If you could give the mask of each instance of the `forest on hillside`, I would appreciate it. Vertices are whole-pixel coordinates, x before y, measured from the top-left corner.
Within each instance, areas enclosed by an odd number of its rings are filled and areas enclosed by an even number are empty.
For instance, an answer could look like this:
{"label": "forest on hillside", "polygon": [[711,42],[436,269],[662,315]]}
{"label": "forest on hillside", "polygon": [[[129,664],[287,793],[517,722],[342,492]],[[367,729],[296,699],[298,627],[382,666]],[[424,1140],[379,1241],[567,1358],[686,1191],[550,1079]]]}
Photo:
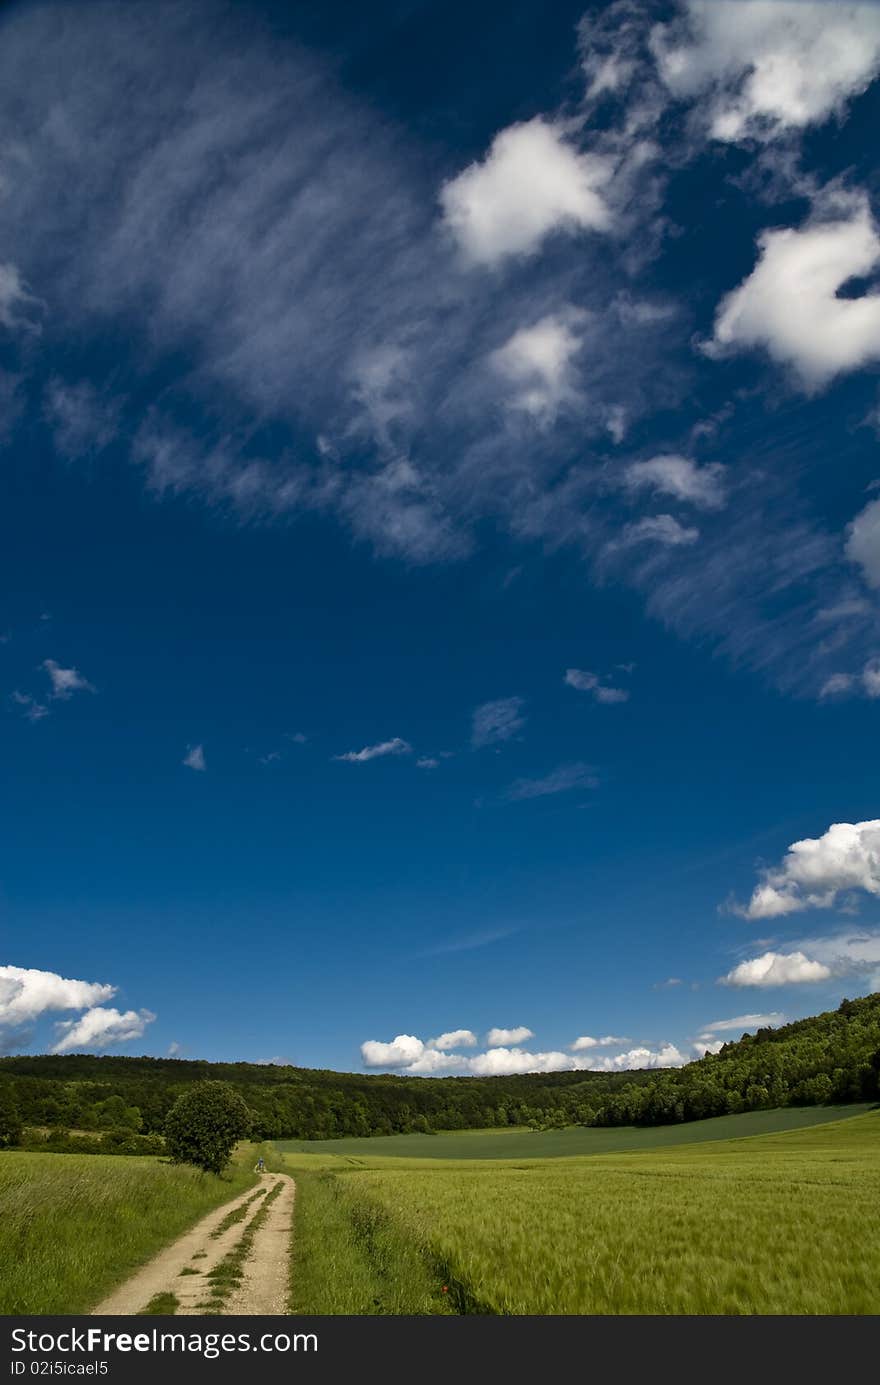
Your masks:
{"label": "forest on hillside", "polygon": [[508,1126],[623,1125],[666,1124],[743,1111],[792,1105],[880,1100],[880,995],[843,1001],[838,1009],[774,1029],[766,1028],[724,1045],[720,1052],[675,1069],[616,1072],[563,1072],[500,1077],[411,1077],[357,1074],[270,1065],[88,1055],[0,1057],[0,1145],[49,1139],[49,1147],[64,1147],[67,1130],[95,1132],[96,1147],[123,1152],[158,1149],[165,1116],[181,1092],[194,1081],[214,1078],[228,1082],[244,1097],[253,1115],[253,1137],[314,1139]]}

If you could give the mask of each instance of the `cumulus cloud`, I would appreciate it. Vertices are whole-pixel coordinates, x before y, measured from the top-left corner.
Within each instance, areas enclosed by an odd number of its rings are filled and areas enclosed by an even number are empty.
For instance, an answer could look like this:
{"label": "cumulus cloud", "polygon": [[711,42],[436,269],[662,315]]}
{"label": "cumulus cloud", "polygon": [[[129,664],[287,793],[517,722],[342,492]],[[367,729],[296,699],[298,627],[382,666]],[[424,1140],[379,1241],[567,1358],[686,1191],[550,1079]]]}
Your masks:
{"label": "cumulus cloud", "polygon": [[579,1052],[597,1048],[620,1046],[629,1042],[627,1038],[620,1036],[606,1035],[601,1037],[579,1036],[569,1047],[572,1052]]}
{"label": "cumulus cloud", "polygon": [[651,36],[661,78],[674,96],[687,99],[703,98],[709,131],[717,140],[734,141],[749,137],[765,139],[816,124],[841,111],[847,100],[865,90],[880,68],[880,10],[875,3],[829,3],[825,0],[687,0],[687,24],[658,25]]}
{"label": "cumulus cloud", "polygon": [[476,1035],[469,1029],[458,1029],[453,1031],[449,1031],[427,1041],[427,1047],[438,1050],[447,1050],[462,1047],[475,1047],[478,1041]]}
{"label": "cumulus cloud", "polygon": [[547,236],[554,231],[608,231],[612,219],[602,195],[612,170],[604,158],[578,152],[560,129],[539,116],[529,121],[508,127],[495,137],[487,156],[444,184],[440,196],[444,219],[468,260],[489,267],[510,256],[527,256],[537,251]]}
{"label": "cumulus cloud", "polygon": [[862,293],[853,298],[839,296],[839,291],[848,280],[868,275],[880,262],[880,240],[864,198],[846,215],[833,220],[815,220],[802,228],[770,229],[758,236],[759,259],[752,273],[721,302],[716,316],[713,340],[706,349],[712,353],[763,347],[776,362],[791,368],[806,390],[813,391],[829,383],[836,376],[880,360],[880,293]]}
{"label": "cumulus cloud", "polygon": [[81,691],[96,692],[94,686],[78,672],[76,668],[63,668],[54,659],[45,659],[41,666],[48,674],[51,684],[51,695],[53,699],[66,700],[75,692]]}
{"label": "cumulus cloud", "polygon": [[868,990],[880,990],[880,929],[866,929],[856,930],[851,928],[827,935],[810,938],[798,941],[795,946],[808,949],[813,959],[828,967],[833,977],[861,979],[866,985]]}
{"label": "cumulus cloud", "polygon": [[524,1026],[509,1029],[499,1028],[491,1028],[486,1035],[486,1043],[490,1048],[500,1046],[518,1045],[535,1036],[532,1030]]}
{"label": "cumulus cloud", "polygon": [[611,1071],[664,1068],[680,1066],[687,1062],[688,1058],[673,1043],[665,1042],[653,1050],[645,1046],[639,1046],[613,1057],[604,1057],[597,1065],[600,1070]]}
{"label": "cumulus cloud", "polygon": [[820,962],[809,959],[801,950],[785,954],[769,951],[759,956],[742,962],[723,977],[719,978],[719,984],[738,987],[774,987],[792,984],[813,983],[829,979],[832,974],[830,968]]}
{"label": "cumulus cloud", "polygon": [[363,1061],[366,1067],[389,1068],[410,1075],[454,1073],[482,1076],[523,1074],[537,1072],[603,1070],[614,1071],[637,1067],[653,1068],[678,1065],[687,1060],[673,1044],[665,1043],[655,1050],[641,1046],[614,1057],[587,1059],[578,1055],[592,1047],[608,1047],[629,1042],[609,1035],[597,1040],[578,1040],[569,1051],[530,1051],[519,1046],[534,1034],[526,1027],[513,1029],[492,1029],[486,1037],[487,1049],[471,1056],[451,1052],[452,1047],[473,1047],[477,1038],[470,1030],[456,1031],[426,1043],[413,1035],[399,1035],[392,1042],[368,1041],[361,1045]]}
{"label": "cumulus cloud", "polygon": [[403,1034],[397,1036],[390,1042],[369,1040],[361,1044],[361,1051],[364,1064],[369,1067],[403,1067],[417,1061],[425,1051],[424,1042],[415,1036]]}
{"label": "cumulus cloud", "polygon": [[154,1021],[156,1016],[148,1010],[121,1012],[114,1008],[96,1007],[88,1010],[77,1020],[58,1022],[55,1027],[59,1037],[51,1051],[57,1054],[94,1048],[101,1049],[115,1043],[123,1043],[139,1037],[144,1033],[146,1026]]}
{"label": "cumulus cloud", "polygon": [[783,916],[808,909],[833,907],[840,892],[859,889],[873,896],[880,896],[880,820],[867,820],[862,822],[833,824],[820,838],[800,840],[792,844],[779,866],[766,869],[747,906],[739,911],[747,918],[759,919]]}
{"label": "cumulus cloud", "polygon": [[364,747],[358,751],[350,751],[337,755],[333,759],[353,763],[364,763],[380,757],[403,755],[412,753],[412,747],[406,741],[399,737],[395,737],[390,740]]}
{"label": "cumulus cloud", "polygon": [[187,747],[187,751],[182,761],[183,765],[195,771],[200,772],[206,771],[206,759],[203,744],[195,744],[197,745]]}
{"label": "cumulus cloud", "polygon": [[475,749],[507,741],[525,726],[525,718],[522,714],[524,699],[517,696],[486,702],[475,709],[472,716],[471,744]]}
{"label": "cumulus cloud", "polygon": [[675,454],[662,454],[646,460],[632,463],[625,468],[622,474],[623,485],[632,492],[647,490],[670,496],[704,510],[716,510],[722,508],[726,502],[725,469],[721,464],[713,463],[700,466],[689,458]]}
{"label": "cumulus cloud", "polygon": [[603,681],[599,675],[585,670],[570,668],[565,671],[564,683],[579,691],[590,692],[595,700],[601,704],[610,705],[622,703],[628,700],[630,695],[628,690],[618,688]]}
{"label": "cumulus cloud", "polygon": [[570,1056],[560,1051],[531,1052],[515,1047],[498,1046],[493,1047],[469,1060],[468,1069],[475,1076],[486,1076],[510,1075],[563,1070],[570,1067],[572,1063]]}
{"label": "cumulus cloud", "polygon": [[105,983],[89,982],[63,977],[56,973],[10,965],[0,966],[0,1025],[19,1025],[33,1022],[46,1012],[85,1009],[115,996],[116,987]]}
{"label": "cumulus cloud", "polygon": [[538,421],[550,423],[564,404],[578,398],[573,363],[582,346],[582,339],[577,330],[585,315],[570,308],[567,312],[547,315],[531,326],[520,328],[490,358],[495,372],[509,385],[511,403]]}
{"label": "cumulus cloud", "polygon": [[513,801],[520,801],[553,795],[575,789],[593,788],[597,786],[599,781],[592,766],[580,761],[560,766],[543,777],[518,779],[508,788],[507,797]]}
{"label": "cumulus cloud", "polygon": [[846,544],[846,554],[850,561],[860,566],[866,583],[872,588],[880,590],[880,498],[870,502],[855,518],[848,526]]}

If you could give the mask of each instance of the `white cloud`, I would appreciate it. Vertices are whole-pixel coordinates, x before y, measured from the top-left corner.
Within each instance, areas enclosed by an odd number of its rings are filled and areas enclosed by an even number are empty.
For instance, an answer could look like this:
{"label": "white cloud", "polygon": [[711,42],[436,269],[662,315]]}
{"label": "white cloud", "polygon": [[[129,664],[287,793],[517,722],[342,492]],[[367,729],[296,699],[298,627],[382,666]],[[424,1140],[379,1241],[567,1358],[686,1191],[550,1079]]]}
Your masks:
{"label": "white cloud", "polygon": [[31,1022],[47,1011],[79,1010],[112,998],[116,992],[116,986],[65,978],[55,973],[10,965],[0,966],[0,1025],[18,1025]]}
{"label": "white cloud", "polygon": [[571,1057],[563,1052],[555,1051],[534,1053],[515,1047],[499,1046],[490,1048],[486,1051],[468,1060],[468,1071],[474,1075],[483,1076],[510,1075],[565,1070],[569,1069],[574,1065]]}
{"label": "white cloud", "polygon": [[122,1043],[141,1036],[147,1025],[153,1022],[157,1016],[147,1010],[121,1012],[114,1008],[96,1007],[88,1010],[77,1020],[56,1023],[56,1029],[60,1037],[52,1049],[53,1053],[62,1053],[93,1048],[103,1048],[115,1043]]}
{"label": "white cloud", "polygon": [[880,293],[863,293],[854,298],[838,297],[838,291],[848,280],[869,274],[880,261],[880,242],[865,199],[860,199],[847,216],[835,220],[815,221],[803,227],[767,230],[758,237],[759,259],[752,273],[721,302],[716,317],[713,341],[705,348],[712,354],[747,348],[765,348],[774,360],[793,369],[806,391],[823,387],[837,375],[880,360]]}
{"label": "white cloud", "polygon": [[693,1050],[699,1056],[704,1056],[708,1054],[714,1055],[719,1053],[724,1045],[725,1041],[721,1040],[706,1039],[693,1042]]}
{"label": "white cloud", "polygon": [[880,990],[880,929],[855,931],[850,929],[828,935],[801,940],[795,945],[801,948],[808,948],[813,958],[828,967],[833,977],[838,978],[852,977],[865,979],[868,991]]}
{"label": "white cloud", "polygon": [[44,415],[52,431],[56,448],[65,456],[77,458],[103,450],[116,436],[119,419],[119,406],[116,402],[101,399],[95,387],[87,380],[71,384],[55,377],[47,386],[44,397]]}
{"label": "white cloud", "polygon": [[364,1065],[371,1067],[388,1067],[393,1068],[407,1066],[421,1058],[425,1050],[425,1044],[416,1036],[402,1034],[397,1036],[389,1043],[372,1040],[360,1044]]}
{"label": "white cloud", "polygon": [[819,694],[820,699],[841,695],[851,691],[856,681],[854,675],[843,673],[836,673],[829,676],[821,686]]}
{"label": "white cloud", "polygon": [[491,1028],[486,1036],[486,1043],[491,1048],[501,1046],[518,1045],[527,1040],[534,1037],[534,1032],[524,1026],[509,1029],[499,1028]]}
{"label": "white cloud", "polygon": [[38,702],[35,698],[18,690],[14,690],[9,696],[12,702],[23,709],[22,714],[24,718],[32,722],[40,721],[49,715],[49,710],[47,706]]}
{"label": "white cloud", "polygon": [[41,666],[49,676],[52,690],[50,695],[55,699],[64,700],[68,698],[75,692],[82,691],[95,692],[95,687],[74,668],[63,668],[55,660],[45,659]]}
{"label": "white cloud", "polygon": [[801,951],[784,954],[768,951],[760,956],[742,962],[719,980],[720,984],[739,987],[770,987],[817,982],[829,979],[832,974],[828,966],[809,958]]}
{"label": "white cloud", "polygon": [[578,152],[559,129],[538,116],[527,122],[508,127],[496,136],[483,163],[474,163],[442,187],[440,197],[445,221],[468,259],[477,264],[495,265],[506,257],[534,254],[551,231],[608,231],[612,218],[601,194],[612,173],[609,164],[602,158]]}
{"label": "white cloud", "polygon": [[849,560],[860,566],[866,583],[874,589],[880,589],[880,499],[874,499],[862,510],[848,526],[846,544],[846,554]]}
{"label": "white cloud", "polygon": [[625,526],[618,538],[606,546],[610,549],[617,547],[627,547],[646,541],[654,542],[669,547],[684,547],[695,543],[699,537],[699,529],[685,526],[672,516],[665,514],[650,516]]}
{"label": "white cloud", "polygon": [[419,758],[416,762],[417,767],[423,769],[434,769],[438,767],[440,762],[437,758],[429,756]]}
{"label": "white cloud", "polygon": [[176,1040],[170,1042],[167,1051],[167,1057],[174,1057],[182,1051],[182,1045]]}
{"label": "white cloud", "polygon": [[510,740],[525,724],[525,718],[521,715],[524,701],[521,697],[515,696],[485,703],[475,709],[472,715],[472,726],[471,743],[474,748],[479,748]]}
{"label": "white cloud", "polygon": [[710,1022],[704,1026],[704,1036],[710,1039],[717,1033],[726,1033],[735,1032],[739,1034],[766,1027],[777,1027],[786,1022],[786,1016],[780,1012],[771,1012],[763,1014],[746,1014],[727,1019]]}
{"label": "white cloud", "polygon": [[577,391],[573,368],[574,359],[582,347],[582,339],[576,329],[585,315],[569,309],[567,312],[547,315],[531,326],[519,329],[490,358],[494,369],[512,388],[511,403],[540,422],[550,422],[565,403],[577,400]]}
{"label": "white cloud", "polygon": [[571,668],[566,670],[564,680],[565,684],[579,691],[590,692],[596,701],[601,704],[608,705],[620,704],[628,700],[630,695],[628,690],[618,688],[602,682],[600,676],[588,671]]}
{"label": "white cloud", "polygon": [[689,1058],[670,1042],[664,1042],[655,1050],[641,1045],[616,1056],[603,1058],[598,1064],[599,1070],[610,1071],[663,1068],[679,1066],[687,1062]]}
{"label": "white cloud", "polygon": [[412,1035],[399,1035],[392,1042],[367,1041],[360,1046],[366,1067],[388,1068],[410,1075],[428,1075],[440,1073],[456,1073],[484,1076],[523,1074],[535,1072],[603,1070],[612,1071],[635,1067],[661,1067],[678,1065],[687,1059],[672,1045],[664,1042],[656,1051],[645,1047],[638,1047],[615,1057],[587,1060],[577,1054],[590,1047],[614,1046],[629,1041],[611,1036],[592,1041],[578,1040],[569,1053],[554,1050],[535,1052],[519,1047],[525,1040],[535,1036],[526,1027],[509,1030],[492,1029],[486,1037],[487,1049],[470,1057],[448,1051],[453,1047],[473,1047],[477,1037],[469,1030],[451,1032],[427,1043]]}
{"label": "white cloud", "polygon": [[572,1052],[580,1052],[595,1048],[613,1047],[625,1044],[630,1041],[623,1036],[606,1035],[598,1038],[587,1036],[578,1037],[569,1047]]}
{"label": "white cloud", "polygon": [[449,1031],[427,1041],[427,1048],[439,1050],[447,1050],[462,1047],[475,1047],[478,1041],[476,1035],[469,1029],[459,1029],[454,1031]]}
{"label": "white cloud", "polygon": [[851,693],[859,693],[871,700],[880,698],[880,659],[876,658],[867,661],[859,674],[843,673],[835,673],[829,676],[822,685],[819,692],[820,699],[842,696]]}
{"label": "white cloud", "polygon": [[732,141],[749,137],[764,139],[821,122],[842,109],[848,99],[866,89],[880,67],[880,10],[875,3],[830,3],[826,0],[688,0],[689,36],[682,34],[681,25],[659,25],[652,34],[652,44],[662,78],[674,96],[684,98],[705,97],[710,133],[719,140]]}
{"label": "white cloud", "polygon": [[740,911],[748,918],[759,919],[782,916],[807,909],[833,907],[841,891],[862,890],[874,896],[880,896],[880,819],[853,823],[834,823],[820,838],[797,841],[791,845],[780,866],[766,869],[747,906]]}
{"label": "white cloud", "polygon": [[379,758],[390,755],[394,756],[412,753],[412,747],[405,740],[395,737],[390,740],[365,747],[358,751],[351,751],[335,756],[335,760],[353,763],[363,763]]}
{"label": "white cloud", "polygon": [[522,778],[516,780],[509,788],[506,796],[513,801],[522,801],[556,794],[576,789],[595,788],[599,782],[593,767],[581,761],[560,766],[545,776],[536,779]]}
{"label": "white cloud", "polygon": [[206,759],[202,743],[193,746],[189,746],[181,764],[187,767],[198,772],[202,772],[206,771]]}
{"label": "white cloud", "polygon": [[39,302],[26,288],[17,267],[12,263],[0,263],[0,325],[8,330],[39,331],[39,326],[32,315],[28,315],[27,309],[39,306]]}
{"label": "white cloud", "polygon": [[661,454],[647,460],[630,464],[623,470],[623,483],[626,488],[635,492],[645,489],[671,496],[705,510],[715,510],[723,507],[726,500],[723,465],[715,463],[699,466],[691,459],[675,454]]}

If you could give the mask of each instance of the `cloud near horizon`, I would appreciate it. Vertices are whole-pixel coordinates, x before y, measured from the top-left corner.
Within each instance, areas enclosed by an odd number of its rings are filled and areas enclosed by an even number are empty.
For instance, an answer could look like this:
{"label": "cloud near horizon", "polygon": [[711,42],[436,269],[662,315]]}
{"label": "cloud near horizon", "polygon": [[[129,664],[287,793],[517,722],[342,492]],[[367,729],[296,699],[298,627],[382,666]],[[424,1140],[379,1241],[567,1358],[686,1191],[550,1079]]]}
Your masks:
{"label": "cloud near horizon", "polygon": [[[578,1056],[577,1041],[567,1051],[530,1051],[519,1046],[534,1035],[526,1026],[513,1029],[491,1029],[486,1036],[487,1049],[477,1054],[464,1055],[437,1048],[437,1040],[426,1043],[412,1035],[399,1035],[390,1042],[369,1040],[360,1045],[364,1066],[395,1070],[407,1075],[457,1074],[479,1076],[509,1075],[558,1071],[619,1071],[637,1068],[656,1068],[680,1065],[689,1060],[673,1044],[666,1042],[655,1049],[641,1045],[619,1055],[590,1060]],[[606,1035],[589,1046],[614,1046],[628,1041]],[[472,1046],[469,1041],[459,1041],[457,1047]],[[457,1031],[474,1039],[473,1031]],[[440,1038],[454,1038],[455,1031]]]}

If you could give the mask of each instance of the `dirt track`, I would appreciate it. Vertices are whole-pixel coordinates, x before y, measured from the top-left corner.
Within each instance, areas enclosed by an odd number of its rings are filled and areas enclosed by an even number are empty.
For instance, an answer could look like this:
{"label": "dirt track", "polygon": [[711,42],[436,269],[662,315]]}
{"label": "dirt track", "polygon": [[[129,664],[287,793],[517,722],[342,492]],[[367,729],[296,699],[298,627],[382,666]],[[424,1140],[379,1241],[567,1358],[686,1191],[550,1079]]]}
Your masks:
{"label": "dirt track", "polygon": [[[158,1254],[92,1310],[94,1315],[138,1315],[157,1294],[173,1293],[179,1301],[177,1315],[197,1315],[210,1290],[205,1276],[235,1247],[267,1199],[259,1197],[248,1206],[245,1216],[215,1238],[211,1234],[231,1211],[247,1203],[257,1189],[252,1188],[204,1217],[199,1223]],[[224,1315],[284,1315],[288,1310],[290,1251],[295,1184],[287,1174],[263,1174],[259,1182],[267,1194],[280,1182],[282,1190],[273,1201],[262,1224],[255,1231],[253,1244],[243,1267],[243,1279],[222,1308]],[[199,1271],[183,1275],[184,1269]]]}

